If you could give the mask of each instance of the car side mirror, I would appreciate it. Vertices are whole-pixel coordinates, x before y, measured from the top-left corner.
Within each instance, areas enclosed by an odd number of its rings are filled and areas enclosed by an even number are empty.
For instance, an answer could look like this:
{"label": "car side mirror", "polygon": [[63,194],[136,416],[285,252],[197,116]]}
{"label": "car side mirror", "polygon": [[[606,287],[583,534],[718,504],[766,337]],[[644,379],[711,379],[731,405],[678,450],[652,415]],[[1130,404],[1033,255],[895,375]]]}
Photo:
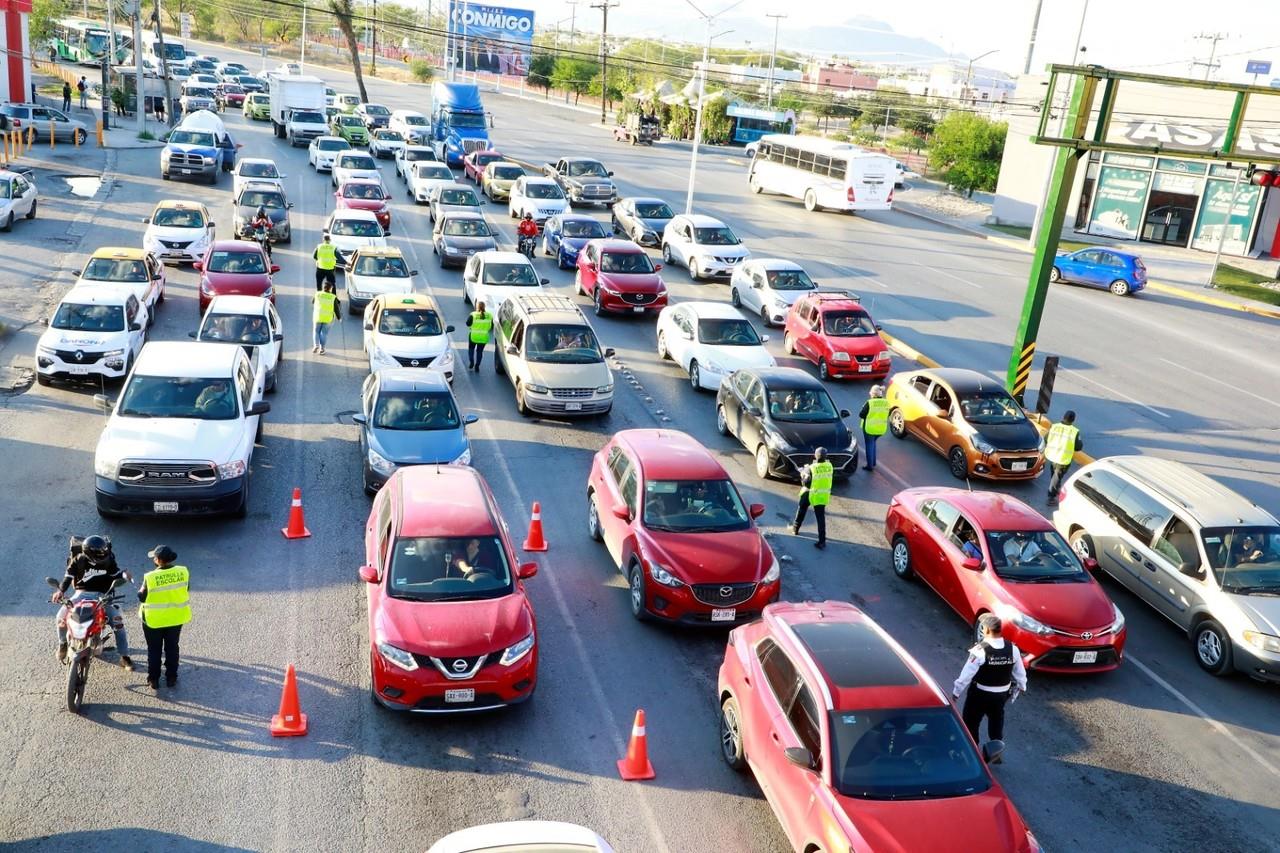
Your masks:
{"label": "car side mirror", "polygon": [[1203,575],[1203,571],[1201,567],[1184,561],[1180,563],[1178,569],[1181,574],[1189,577],[1198,578]]}
{"label": "car side mirror", "polygon": [[807,748],[801,747],[787,747],[784,751],[784,756],[789,763],[807,770],[815,770],[813,755]]}
{"label": "car side mirror", "polygon": [[146,217],[141,220],[143,224],[150,224],[150,217]]}
{"label": "car side mirror", "polygon": [[271,407],[269,402],[259,401],[250,406],[246,412],[247,416],[263,415],[269,412]]}
{"label": "car side mirror", "polygon": [[364,331],[372,331],[374,328],[372,321],[366,322],[363,326]]}
{"label": "car side mirror", "polygon": [[536,562],[531,561],[520,564],[517,575],[520,580],[532,578],[537,574],[538,566]]}
{"label": "car side mirror", "polygon": [[549,278],[541,278],[540,280],[542,285],[548,285],[551,283]]}
{"label": "car side mirror", "polygon": [[963,560],[962,564],[963,568],[973,571],[980,571],[984,566],[983,562],[979,558],[973,557],[968,557]]}
{"label": "car side mirror", "polygon": [[614,172],[612,171],[608,171],[607,174],[608,177],[612,177],[614,176]]}
{"label": "car side mirror", "polygon": [[96,407],[105,412],[110,412],[114,406],[114,402],[111,398],[104,394],[95,394],[93,397],[93,401]]}
{"label": "car side mirror", "polygon": [[606,347],[603,352],[603,356],[607,358],[614,357],[616,353],[615,348],[611,347]]}
{"label": "car side mirror", "polygon": [[625,504],[620,503],[618,504],[614,504],[611,511],[615,518],[625,521],[630,521],[631,517],[630,510]]}
{"label": "car side mirror", "polygon": [[839,415],[842,419],[851,417],[851,412],[847,409],[839,409]]}
{"label": "car side mirror", "polygon": [[280,272],[281,268],[279,264],[272,264],[270,268],[270,273],[273,274]]}
{"label": "car side mirror", "polygon": [[294,207],[294,203],[290,202],[286,202],[286,209],[291,209]]}
{"label": "car side mirror", "polygon": [[883,331],[883,326],[879,324],[875,324],[874,327],[877,332],[879,332]]}
{"label": "car side mirror", "polygon": [[282,342],[285,336],[281,333],[276,333],[273,337],[273,341],[278,342]]}
{"label": "car side mirror", "polygon": [[49,324],[49,317],[43,317],[39,319],[40,325],[47,327]]}
{"label": "car side mirror", "polygon": [[409,272],[410,277],[419,275],[420,271],[415,269]]}
{"label": "car side mirror", "polygon": [[760,339],[762,343],[767,342],[771,339],[769,335],[762,335],[761,334]]}
{"label": "car side mirror", "polygon": [[749,514],[753,519],[761,517],[766,512],[766,505],[761,503],[756,503],[749,506]]}
{"label": "car side mirror", "polygon": [[362,413],[352,414],[352,420],[355,424],[363,425],[367,424],[368,420],[366,416]]}
{"label": "car side mirror", "polygon": [[469,413],[463,416],[463,423],[466,425],[470,425],[475,423],[479,420],[479,416],[473,413]]}
{"label": "car side mirror", "polygon": [[368,565],[359,567],[358,574],[361,580],[372,585],[378,583],[378,573],[375,567]]}
{"label": "car side mirror", "polygon": [[513,343],[507,345],[505,352],[510,355],[514,355],[518,354],[518,347]]}
{"label": "car side mirror", "polygon": [[660,271],[663,269],[663,264],[659,263],[657,263],[652,266],[654,266],[654,270],[655,272]]}
{"label": "car side mirror", "polygon": [[194,261],[192,265],[193,270],[199,271],[203,271],[204,266],[202,261]]}
{"label": "car side mirror", "polygon": [[129,324],[129,330],[134,332],[142,330],[142,324],[135,322]]}
{"label": "car side mirror", "polygon": [[1097,560],[1092,557],[1086,557],[1083,561],[1084,568],[1091,572],[1097,571],[1100,566]]}
{"label": "car side mirror", "polygon": [[446,334],[455,332],[455,325],[447,325],[445,329]]}

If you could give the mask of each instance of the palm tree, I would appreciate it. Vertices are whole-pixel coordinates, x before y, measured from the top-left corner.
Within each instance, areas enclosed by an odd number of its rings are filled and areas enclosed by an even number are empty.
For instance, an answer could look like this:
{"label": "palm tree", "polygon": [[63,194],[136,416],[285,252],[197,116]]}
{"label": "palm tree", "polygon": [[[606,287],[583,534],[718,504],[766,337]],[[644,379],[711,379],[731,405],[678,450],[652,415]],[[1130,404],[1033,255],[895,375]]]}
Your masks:
{"label": "palm tree", "polygon": [[348,48],[350,53],[359,94],[362,102],[368,102],[368,97],[363,78],[363,73],[360,60],[358,43],[353,24],[354,13],[352,0],[329,0],[329,8],[336,18],[339,26],[347,42]]}

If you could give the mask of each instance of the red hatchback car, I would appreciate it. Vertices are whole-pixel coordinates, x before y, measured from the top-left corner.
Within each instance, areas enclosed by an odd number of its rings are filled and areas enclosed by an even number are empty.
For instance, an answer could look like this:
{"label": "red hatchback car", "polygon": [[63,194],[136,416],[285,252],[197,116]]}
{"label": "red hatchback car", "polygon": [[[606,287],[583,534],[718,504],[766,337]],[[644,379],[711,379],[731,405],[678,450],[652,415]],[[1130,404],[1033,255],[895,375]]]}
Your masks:
{"label": "red hatchback car", "polygon": [[463,161],[464,177],[480,185],[485,167],[490,163],[500,161],[505,159],[504,155],[497,150],[487,149],[472,152],[464,156]]}
{"label": "red hatchback car", "polygon": [[661,429],[637,429],[618,432],[595,456],[587,488],[588,532],[594,540],[603,541],[629,585],[631,614],[640,621],[655,616],[665,620],[697,624],[737,624],[757,618],[765,605],[779,598],[781,567],[753,521],[765,511],[763,503],[746,506],[731,479],[712,453],[684,432]]}
{"label": "red hatchback car", "polygon": [[607,312],[642,314],[648,311],[657,312],[668,305],[667,289],[659,273],[663,265],[653,263],[644,249],[632,241],[616,239],[596,239],[588,242],[578,254],[575,286],[577,293],[592,298],[597,316]]}
{"label": "red hatchback car", "polygon": [[1059,672],[1094,672],[1112,670],[1121,664],[1126,636],[1124,617],[1090,572],[1098,566],[1092,558],[1083,564],[1069,545],[1040,514],[1016,498],[993,492],[973,492],[949,488],[913,488],[898,493],[890,502],[885,521],[885,538],[891,543],[893,571],[902,579],[918,576],[979,633],[977,618],[988,611],[1004,619],[1005,633],[1022,651],[1027,668]]}
{"label": "red hatchback car", "polygon": [[279,265],[272,264],[256,242],[233,240],[213,241],[201,260],[193,263],[193,268],[200,273],[199,298],[199,311],[202,317],[213,298],[220,295],[246,295],[266,297],[274,304],[275,296],[271,276],[280,270]]}
{"label": "red hatchback car", "polygon": [[389,205],[389,196],[380,181],[366,178],[345,180],[334,194],[336,200],[335,209],[350,209],[367,211],[374,214],[382,228],[387,234],[391,234],[391,211]]}
{"label": "red hatchback car", "polygon": [[888,375],[891,365],[890,351],[879,334],[879,328],[857,298],[844,293],[816,292],[801,297],[794,303],[786,318],[783,346],[788,355],[798,354],[817,365],[820,377],[825,380],[835,378],[856,378],[878,379]]}
{"label": "red hatchback car", "polygon": [[396,470],[375,498],[365,531],[365,564],[358,572],[367,589],[371,687],[374,698],[388,709],[433,713],[486,710],[526,701],[536,687],[538,653],[535,616],[522,582],[536,574],[537,563],[519,563],[495,501],[481,475],[469,466],[410,466]]}
{"label": "red hatchback car", "polygon": [[850,603],[829,601],[773,604],[765,609],[762,620],[732,630],[719,672],[718,693],[721,706],[720,744],[725,761],[737,771],[750,767],[795,850],[864,853],[871,851],[922,851],[952,853],[1011,851],[1037,853],[1041,848],[997,781],[992,777],[954,707],[924,669],[877,624]]}

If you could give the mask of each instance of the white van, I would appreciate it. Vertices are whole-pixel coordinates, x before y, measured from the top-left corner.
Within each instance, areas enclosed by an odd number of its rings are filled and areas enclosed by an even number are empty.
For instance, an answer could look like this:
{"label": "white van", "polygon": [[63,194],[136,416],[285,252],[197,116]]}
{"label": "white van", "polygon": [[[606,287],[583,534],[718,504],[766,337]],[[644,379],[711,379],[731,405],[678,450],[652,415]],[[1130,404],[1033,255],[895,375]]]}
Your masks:
{"label": "white van", "polygon": [[824,138],[771,133],[762,137],[748,172],[748,181],[752,193],[772,192],[802,200],[807,210],[814,211],[822,208],[847,212],[891,209],[894,189],[898,174],[896,162],[892,157],[864,150],[852,144]]}

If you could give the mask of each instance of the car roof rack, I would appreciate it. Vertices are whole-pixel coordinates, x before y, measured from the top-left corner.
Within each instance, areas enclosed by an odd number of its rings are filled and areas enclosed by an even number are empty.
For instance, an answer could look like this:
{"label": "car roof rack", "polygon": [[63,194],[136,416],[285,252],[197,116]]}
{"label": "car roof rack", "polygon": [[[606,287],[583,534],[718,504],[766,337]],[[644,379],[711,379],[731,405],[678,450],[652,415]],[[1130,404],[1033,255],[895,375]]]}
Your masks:
{"label": "car roof rack", "polygon": [[839,290],[818,290],[815,295],[820,301],[852,301],[860,303],[861,299],[860,295],[849,291]]}
{"label": "car roof rack", "polygon": [[528,313],[532,314],[542,311],[573,312],[582,315],[581,307],[573,300],[566,296],[555,294],[531,294],[517,297],[520,303]]}

